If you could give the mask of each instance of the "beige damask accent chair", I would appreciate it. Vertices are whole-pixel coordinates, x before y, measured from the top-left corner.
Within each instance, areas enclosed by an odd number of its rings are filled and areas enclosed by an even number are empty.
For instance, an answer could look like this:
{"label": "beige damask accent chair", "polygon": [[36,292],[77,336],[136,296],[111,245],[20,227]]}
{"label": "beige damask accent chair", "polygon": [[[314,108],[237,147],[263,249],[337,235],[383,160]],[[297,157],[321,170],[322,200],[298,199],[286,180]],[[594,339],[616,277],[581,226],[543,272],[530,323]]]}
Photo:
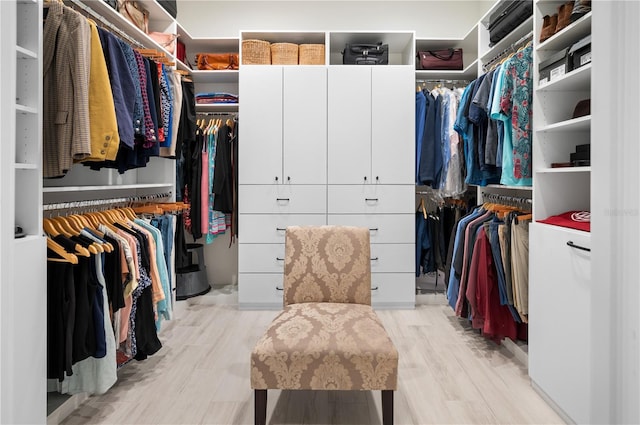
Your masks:
{"label": "beige damask accent chair", "polygon": [[370,240],[368,228],[340,226],[290,226],[286,232],[284,283],[284,308],[254,347],[251,357],[251,384],[255,392],[255,424],[266,424],[267,389],[300,390],[382,390],[383,425],[393,424],[393,392],[397,387],[398,352],[371,306]]}

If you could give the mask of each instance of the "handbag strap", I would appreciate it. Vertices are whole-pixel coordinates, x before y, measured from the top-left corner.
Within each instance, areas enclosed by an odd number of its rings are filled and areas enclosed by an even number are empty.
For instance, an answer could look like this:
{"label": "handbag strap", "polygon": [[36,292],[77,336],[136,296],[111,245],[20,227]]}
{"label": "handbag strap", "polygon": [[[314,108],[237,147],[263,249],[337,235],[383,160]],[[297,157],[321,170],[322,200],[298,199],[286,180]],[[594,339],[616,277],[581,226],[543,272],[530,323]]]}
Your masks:
{"label": "handbag strap", "polygon": [[428,51],[431,55],[441,60],[450,60],[453,56],[455,52],[454,49],[448,49],[449,53],[449,56],[447,57],[444,56],[439,54],[439,53],[432,51]]}

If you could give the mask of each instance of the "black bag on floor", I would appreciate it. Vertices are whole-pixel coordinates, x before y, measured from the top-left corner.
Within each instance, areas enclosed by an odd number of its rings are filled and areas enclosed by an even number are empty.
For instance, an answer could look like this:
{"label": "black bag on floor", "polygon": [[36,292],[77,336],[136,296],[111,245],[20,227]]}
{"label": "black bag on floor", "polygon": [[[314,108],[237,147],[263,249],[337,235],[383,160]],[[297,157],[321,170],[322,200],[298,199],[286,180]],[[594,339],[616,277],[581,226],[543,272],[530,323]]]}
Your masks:
{"label": "black bag on floor", "polygon": [[158,2],[169,14],[175,18],[176,18],[177,14],[177,7],[176,0],[158,0]]}
{"label": "black bag on floor", "polygon": [[346,44],[343,54],[343,64],[360,65],[388,65],[388,44],[377,43],[379,44]]}
{"label": "black bag on floor", "polygon": [[496,10],[491,14],[489,24],[487,28],[490,34],[490,46],[496,44],[526,20],[533,14],[533,0],[503,0]]}

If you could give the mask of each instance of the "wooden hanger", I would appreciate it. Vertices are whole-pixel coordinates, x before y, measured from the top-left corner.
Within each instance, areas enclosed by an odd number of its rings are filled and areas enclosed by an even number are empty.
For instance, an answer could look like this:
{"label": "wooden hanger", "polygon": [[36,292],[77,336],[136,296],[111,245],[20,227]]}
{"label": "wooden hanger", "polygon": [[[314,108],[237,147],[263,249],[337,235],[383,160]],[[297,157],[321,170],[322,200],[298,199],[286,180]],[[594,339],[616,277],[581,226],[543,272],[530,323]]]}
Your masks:
{"label": "wooden hanger", "polygon": [[77,255],[68,252],[59,244],[52,239],[47,236],[47,247],[54,252],[62,257],[61,259],[55,258],[47,258],[48,261],[61,262],[59,261],[68,262],[74,264],[78,264],[78,259]]}

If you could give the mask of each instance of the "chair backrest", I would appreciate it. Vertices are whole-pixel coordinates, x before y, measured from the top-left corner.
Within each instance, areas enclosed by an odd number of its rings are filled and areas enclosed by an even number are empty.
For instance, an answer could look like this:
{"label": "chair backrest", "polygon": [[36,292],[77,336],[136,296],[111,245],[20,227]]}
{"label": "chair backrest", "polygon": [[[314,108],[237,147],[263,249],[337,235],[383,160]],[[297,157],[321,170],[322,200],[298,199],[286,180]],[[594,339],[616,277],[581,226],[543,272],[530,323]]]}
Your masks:
{"label": "chair backrest", "polygon": [[345,226],[291,226],[286,229],[284,284],[284,305],[309,302],[331,302],[340,303],[371,304],[370,236],[368,228]]}

